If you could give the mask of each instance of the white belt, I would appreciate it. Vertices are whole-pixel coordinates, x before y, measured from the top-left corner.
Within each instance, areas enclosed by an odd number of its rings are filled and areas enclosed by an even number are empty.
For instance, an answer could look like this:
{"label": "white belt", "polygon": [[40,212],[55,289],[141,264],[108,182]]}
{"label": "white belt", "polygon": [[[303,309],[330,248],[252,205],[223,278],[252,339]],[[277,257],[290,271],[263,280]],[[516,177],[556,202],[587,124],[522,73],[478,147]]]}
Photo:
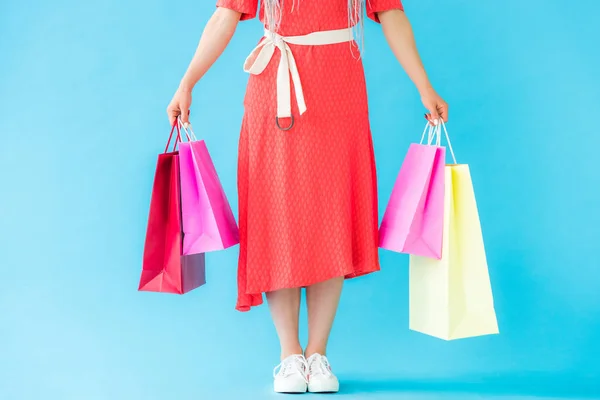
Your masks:
{"label": "white belt", "polygon": [[[281,54],[277,74],[277,115],[276,122],[279,127],[279,118],[292,117],[291,108],[291,88],[289,74],[293,80],[296,98],[300,114],[306,112],[306,106],[299,74],[293,54],[288,44],[301,45],[322,45],[342,43],[353,40],[352,28],[343,28],[345,29],[314,32],[306,35],[285,37],[265,29],[264,40],[260,42],[247,58],[244,64],[244,71],[256,75],[261,74],[269,63],[275,51],[275,47],[279,48]],[[293,124],[293,118],[291,125],[284,130],[290,129]]]}

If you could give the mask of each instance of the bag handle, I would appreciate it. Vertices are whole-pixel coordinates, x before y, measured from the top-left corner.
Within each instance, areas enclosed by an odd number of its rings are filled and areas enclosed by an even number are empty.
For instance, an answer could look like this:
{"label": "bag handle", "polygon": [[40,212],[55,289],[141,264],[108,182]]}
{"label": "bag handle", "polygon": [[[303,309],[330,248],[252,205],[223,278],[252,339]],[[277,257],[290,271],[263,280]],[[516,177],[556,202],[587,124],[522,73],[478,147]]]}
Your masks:
{"label": "bag handle", "polygon": [[441,144],[441,132],[443,128],[446,139],[454,164],[458,164],[455,156],[449,136],[446,126],[443,120],[439,118],[440,124],[434,126],[427,122],[421,138],[420,144],[424,144],[423,143],[426,133],[428,137],[427,145],[432,145],[435,138],[435,145],[439,147]]}
{"label": "bag handle", "polygon": [[192,124],[188,124],[188,125],[187,129],[182,122],[180,116],[178,116],[177,119],[178,124],[178,128],[183,129],[183,130],[186,134],[188,141],[196,141],[198,140],[192,128]]}
{"label": "bag handle", "polygon": [[172,151],[173,153],[176,149],[177,145],[181,140],[181,133],[179,127],[177,123],[174,123],[170,132],[169,138],[167,143],[165,149],[164,153],[167,153],[174,133],[175,129],[177,129],[177,134],[174,143]]}
{"label": "bag handle", "polygon": [[446,126],[443,120],[440,117],[439,122],[440,120],[440,125],[437,126],[437,139],[439,144],[441,141],[441,130],[443,129],[446,139],[454,164],[458,164],[455,156],[449,136]]}
{"label": "bag handle", "polygon": [[[164,153],[167,153],[168,151],[169,146],[171,142],[175,129],[177,129],[177,133],[173,147],[172,152],[175,152],[177,148],[178,143],[182,142],[181,129],[183,126],[178,118],[173,125],[170,134]],[[192,140],[188,131],[184,128],[187,140],[192,142]],[[194,135],[194,140],[196,140]]]}
{"label": "bag handle", "polygon": [[423,143],[426,133],[428,137],[427,144],[428,145],[432,145],[432,141],[434,136],[435,136],[435,131],[436,127],[435,127],[429,123],[427,123],[424,130],[419,144],[423,144]]}

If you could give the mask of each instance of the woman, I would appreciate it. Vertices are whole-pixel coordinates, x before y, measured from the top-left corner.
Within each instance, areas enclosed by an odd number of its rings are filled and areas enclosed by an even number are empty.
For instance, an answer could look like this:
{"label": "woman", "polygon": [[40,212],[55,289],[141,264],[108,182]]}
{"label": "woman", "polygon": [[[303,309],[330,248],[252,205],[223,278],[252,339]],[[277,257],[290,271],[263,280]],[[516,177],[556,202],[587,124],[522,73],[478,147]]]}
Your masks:
{"label": "woman", "polygon": [[[246,61],[244,69],[251,73],[244,102],[245,109],[239,142],[238,180],[240,243],[237,310],[245,311],[262,303],[262,292],[266,295],[281,347],[281,361],[274,373],[275,392],[337,392],[339,385],[326,357],[326,348],[341,292],[343,280],[378,271],[378,225],[376,175],[363,68],[357,43],[353,38],[361,36],[363,7],[368,17],[381,24],[390,47],[420,92],[431,122],[436,125],[438,118],[447,119],[447,105],[431,86],[417,52],[411,27],[403,11],[401,0],[262,0],[259,8],[257,0],[217,0],[217,9],[205,28],[194,57],[167,110],[171,124],[179,117],[187,125],[193,87],[222,53],[233,35],[239,21],[259,17],[265,26],[265,36]],[[303,350],[298,337],[300,290],[305,287],[307,298],[309,333],[308,346]]]}

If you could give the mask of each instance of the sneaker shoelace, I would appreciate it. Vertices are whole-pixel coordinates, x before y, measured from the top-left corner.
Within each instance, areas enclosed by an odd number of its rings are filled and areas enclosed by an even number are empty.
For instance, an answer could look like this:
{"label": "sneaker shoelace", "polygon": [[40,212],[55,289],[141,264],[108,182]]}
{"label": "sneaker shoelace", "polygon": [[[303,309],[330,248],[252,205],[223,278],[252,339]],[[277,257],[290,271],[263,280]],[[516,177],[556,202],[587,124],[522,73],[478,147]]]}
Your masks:
{"label": "sneaker shoelace", "polygon": [[333,374],[330,367],[327,357],[319,354],[313,354],[309,359],[309,375],[312,376],[319,375],[323,375],[326,377],[331,377]]}
{"label": "sneaker shoelace", "polygon": [[308,384],[308,380],[306,376],[306,372],[308,369],[308,365],[306,360],[303,355],[294,355],[286,358],[278,365],[274,368],[273,373],[274,378],[279,375],[285,378],[296,373],[299,373]]}

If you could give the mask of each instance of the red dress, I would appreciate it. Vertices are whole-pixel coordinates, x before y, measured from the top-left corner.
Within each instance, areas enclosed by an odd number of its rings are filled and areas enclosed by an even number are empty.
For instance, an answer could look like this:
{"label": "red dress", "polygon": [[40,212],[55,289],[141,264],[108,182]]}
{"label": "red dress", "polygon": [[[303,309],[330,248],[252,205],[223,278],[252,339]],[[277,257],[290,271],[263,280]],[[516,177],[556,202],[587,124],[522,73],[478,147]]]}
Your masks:
{"label": "red dress", "polygon": [[[262,293],[284,288],[303,287],[340,276],[351,278],[379,270],[377,193],[376,170],[368,114],[367,95],[363,68],[356,44],[346,43],[310,46],[290,45],[301,79],[307,111],[300,116],[296,100],[292,94],[293,127],[286,132],[276,127],[277,101],[276,78],[279,50],[261,75],[250,75],[244,103],[245,110],[239,142],[238,179],[240,242],[237,310],[246,311],[262,303]],[[319,31],[335,30],[348,27],[348,0],[298,0],[292,12],[292,0],[286,0],[278,33],[283,36],[297,36]],[[259,0],[217,0],[217,5],[243,13],[242,19],[255,18]],[[368,17],[377,21],[376,12],[392,9],[403,9],[400,0],[366,0]],[[281,120],[282,127],[289,125],[290,118]],[[264,10],[261,6],[260,20],[264,21]]]}

